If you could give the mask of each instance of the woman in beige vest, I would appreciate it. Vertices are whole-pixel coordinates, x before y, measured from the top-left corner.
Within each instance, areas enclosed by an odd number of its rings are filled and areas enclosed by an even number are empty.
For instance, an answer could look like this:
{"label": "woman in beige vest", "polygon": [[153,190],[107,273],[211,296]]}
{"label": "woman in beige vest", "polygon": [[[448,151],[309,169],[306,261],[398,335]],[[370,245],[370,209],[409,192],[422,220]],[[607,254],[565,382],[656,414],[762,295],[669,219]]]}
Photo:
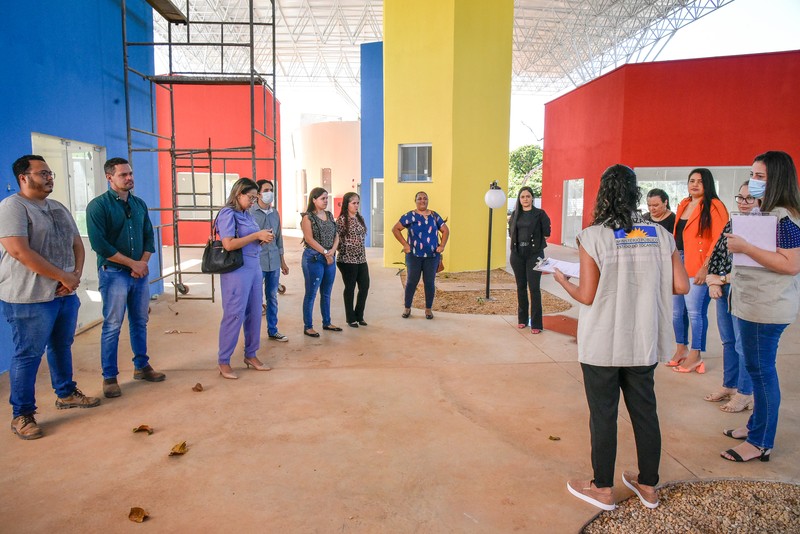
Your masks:
{"label": "woman in beige vest", "polygon": [[776,367],[777,350],[781,335],[788,325],[795,321],[800,307],[800,190],[795,165],[790,155],[784,152],[770,151],[756,157],[752,165],[749,184],[750,195],[762,199],[761,210],[777,216],[776,251],[768,251],[734,234],[726,234],[729,250],[734,253],[744,253],[763,267],[738,266],[734,258],[730,300],[731,314],[738,318],[746,368],[753,382],[754,408],[746,426],[722,432],[727,436],[745,442],[720,454],[729,461],[744,462],[757,458],[763,462],[769,460],[776,432],[781,395]]}
{"label": "woman in beige vest", "polygon": [[614,165],[603,172],[594,211],[594,222],[577,236],[580,258],[580,285],[575,285],[558,270],[554,277],[574,299],[581,303],[578,328],[578,354],[589,408],[593,480],[570,480],[566,487],[574,496],[604,510],[614,510],[615,502],[612,490],[617,446],[617,422],[620,392],[624,395],[635,437],[639,473],[622,472],[623,483],[635,493],[646,508],[656,508],[659,503],[656,489],[659,479],[661,439],[654,387],[654,373],[659,358],[668,353],[673,340],[671,327],[672,295],[689,293],[689,279],[671,234],[660,225],[642,219],[638,211],[641,194],[633,170],[623,165]]}

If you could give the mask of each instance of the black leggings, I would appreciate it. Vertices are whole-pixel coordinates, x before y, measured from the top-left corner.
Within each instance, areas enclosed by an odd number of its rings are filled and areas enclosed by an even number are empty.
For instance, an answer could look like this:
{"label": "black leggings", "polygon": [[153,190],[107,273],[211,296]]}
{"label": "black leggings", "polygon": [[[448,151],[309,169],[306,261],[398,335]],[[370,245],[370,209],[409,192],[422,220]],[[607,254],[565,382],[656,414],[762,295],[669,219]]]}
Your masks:
{"label": "black leggings", "polygon": [[637,454],[639,474],[638,480],[641,484],[653,486],[658,485],[661,448],[661,438],[654,384],[654,371],[656,366],[604,367],[581,363],[585,389],[590,415],[591,454],[595,486],[599,488],[612,487],[614,483],[614,471],[617,448],[617,425],[620,391],[622,391],[633,429]]}
{"label": "black leggings", "polygon": [[[359,321],[364,321],[364,312],[370,284],[369,272],[367,263],[352,264],[338,262],[337,265],[340,271],[344,285],[343,297],[347,324]],[[356,285],[358,289],[355,308],[353,304]]]}
{"label": "black leggings", "polygon": [[[530,317],[530,328],[542,330],[543,326],[542,317],[542,304],[540,286],[541,272],[533,269],[539,258],[534,255],[527,257],[518,255],[512,248],[510,255],[510,263],[516,279],[518,306],[518,324],[527,325]],[[530,293],[530,306],[529,304],[528,293]]]}

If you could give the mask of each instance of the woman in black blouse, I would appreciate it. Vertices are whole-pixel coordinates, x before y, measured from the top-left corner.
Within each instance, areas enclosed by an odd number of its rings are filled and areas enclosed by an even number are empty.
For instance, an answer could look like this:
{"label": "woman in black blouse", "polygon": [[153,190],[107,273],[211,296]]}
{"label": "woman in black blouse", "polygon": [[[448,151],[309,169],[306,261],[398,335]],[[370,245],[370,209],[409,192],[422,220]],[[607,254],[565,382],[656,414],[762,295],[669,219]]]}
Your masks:
{"label": "woman in black blouse", "polygon": [[[364,317],[365,306],[369,289],[370,281],[365,249],[366,227],[364,220],[359,212],[360,198],[356,192],[348,192],[343,196],[341,212],[337,222],[337,228],[339,236],[339,250],[337,265],[341,274],[344,285],[343,295],[347,324],[351,327],[367,326]],[[358,286],[358,293],[354,307],[354,300],[356,285]]]}
{"label": "woman in black blouse", "polygon": [[[725,412],[736,413],[753,407],[753,383],[745,365],[741,336],[738,325],[738,321],[731,313],[729,308],[730,276],[732,269],[732,254],[728,251],[726,234],[732,233],[730,220],[724,228],[717,242],[710,258],[706,283],[709,288],[710,297],[716,300],[717,321],[719,334],[723,347],[723,383],[720,389],[705,396],[705,400],[711,402],[728,401],[719,408]],[[758,200],[749,194],[749,182],[743,182],[735,199],[740,213],[749,213],[759,206]]]}
{"label": "woman in black blouse", "polygon": [[666,192],[661,189],[656,188],[650,190],[647,194],[647,201],[648,213],[643,215],[644,219],[657,223],[672,233],[674,232],[675,220],[675,213],[670,210],[669,198]]}
{"label": "woman in black blouse", "polygon": [[303,235],[304,252],[302,258],[302,266],[305,282],[305,293],[303,303],[304,334],[311,337],[319,337],[319,333],[313,329],[313,307],[317,292],[321,293],[320,305],[322,316],[323,330],[332,331],[341,331],[341,328],[331,323],[330,306],[330,299],[336,271],[335,262],[335,253],[338,246],[339,237],[333,215],[327,210],[328,192],[319,186],[309,192],[307,210],[302,214],[301,227]]}
{"label": "woman in black blouse", "polygon": [[[550,236],[551,228],[550,220],[546,213],[533,205],[533,190],[527,186],[520,188],[515,209],[512,213],[509,223],[509,235],[511,239],[510,252],[510,262],[516,279],[518,306],[518,328],[524,329],[530,320],[531,334],[539,334],[543,328],[540,284],[541,272],[533,269],[537,262],[544,257],[544,249],[547,245],[546,238]],[[527,294],[530,293],[530,302]]]}

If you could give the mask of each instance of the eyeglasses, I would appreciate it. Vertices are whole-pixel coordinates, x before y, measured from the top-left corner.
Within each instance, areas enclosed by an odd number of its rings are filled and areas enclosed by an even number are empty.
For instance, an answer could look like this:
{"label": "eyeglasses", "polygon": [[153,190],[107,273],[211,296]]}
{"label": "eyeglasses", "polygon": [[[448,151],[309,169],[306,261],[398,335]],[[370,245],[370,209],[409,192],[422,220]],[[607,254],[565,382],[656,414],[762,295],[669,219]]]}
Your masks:
{"label": "eyeglasses", "polygon": [[252,195],[246,195],[249,199],[252,202],[256,202],[258,198],[258,196]]}
{"label": "eyeglasses", "polygon": [[36,175],[45,180],[49,179],[50,178],[55,179],[56,175],[54,172],[46,170],[41,170],[43,171],[33,172],[27,172],[23,174],[30,175]]}
{"label": "eyeglasses", "polygon": [[756,200],[757,199],[751,196],[744,197],[740,195],[736,195],[734,198],[737,203],[747,204],[751,204],[755,202]]}

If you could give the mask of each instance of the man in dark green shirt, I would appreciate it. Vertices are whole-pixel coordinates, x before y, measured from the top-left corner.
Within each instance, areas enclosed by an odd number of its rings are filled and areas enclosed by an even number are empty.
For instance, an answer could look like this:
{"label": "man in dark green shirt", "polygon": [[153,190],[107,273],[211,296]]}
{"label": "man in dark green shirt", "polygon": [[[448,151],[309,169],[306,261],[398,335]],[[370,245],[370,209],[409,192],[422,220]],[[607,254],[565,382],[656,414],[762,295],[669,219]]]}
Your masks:
{"label": "man in dark green shirt", "polygon": [[103,391],[107,398],[121,396],[121,390],[117,382],[118,369],[118,351],[119,335],[127,307],[134,368],[134,379],[156,382],[165,380],[165,375],[154,370],[150,364],[147,352],[147,327],[149,303],[148,260],[155,251],[153,228],[145,202],[131,193],[134,186],[133,171],[128,161],[122,158],[112,158],[105,163],[104,169],[109,185],[109,190],[92,200],[87,207],[87,222],[90,245],[97,255],[98,265],[99,287],[103,303],[103,323],[101,339],[101,359],[103,370]]}

